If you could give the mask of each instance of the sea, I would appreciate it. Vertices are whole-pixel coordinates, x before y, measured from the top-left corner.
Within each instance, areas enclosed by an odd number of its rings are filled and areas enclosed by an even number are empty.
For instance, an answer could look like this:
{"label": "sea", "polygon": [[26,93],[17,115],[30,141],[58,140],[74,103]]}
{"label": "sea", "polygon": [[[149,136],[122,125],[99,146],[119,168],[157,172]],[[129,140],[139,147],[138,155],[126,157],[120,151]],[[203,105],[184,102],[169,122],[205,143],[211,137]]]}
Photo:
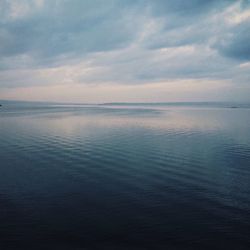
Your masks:
{"label": "sea", "polygon": [[0,249],[60,249],[143,250],[163,250],[250,249],[250,104],[246,103],[124,103],[82,104],[42,103],[2,101],[0,109]]}

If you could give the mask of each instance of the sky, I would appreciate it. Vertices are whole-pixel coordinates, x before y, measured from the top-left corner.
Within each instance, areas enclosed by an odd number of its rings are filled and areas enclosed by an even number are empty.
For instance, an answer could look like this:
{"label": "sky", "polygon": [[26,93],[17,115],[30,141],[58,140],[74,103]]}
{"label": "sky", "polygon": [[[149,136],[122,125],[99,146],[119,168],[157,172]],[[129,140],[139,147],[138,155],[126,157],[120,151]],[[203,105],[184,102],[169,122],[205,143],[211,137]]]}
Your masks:
{"label": "sky", "polygon": [[38,101],[50,101],[87,103],[120,102],[224,101],[250,101],[250,0],[115,0],[0,0],[0,99]]}

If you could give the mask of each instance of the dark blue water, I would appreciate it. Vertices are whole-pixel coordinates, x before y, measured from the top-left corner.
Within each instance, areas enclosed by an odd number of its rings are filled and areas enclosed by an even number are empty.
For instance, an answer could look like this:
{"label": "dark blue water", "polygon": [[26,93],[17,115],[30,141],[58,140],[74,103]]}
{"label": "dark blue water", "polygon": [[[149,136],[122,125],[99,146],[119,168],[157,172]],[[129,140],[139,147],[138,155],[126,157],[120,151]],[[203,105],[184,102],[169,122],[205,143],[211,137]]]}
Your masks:
{"label": "dark blue water", "polygon": [[248,105],[223,104],[129,105],[55,105],[4,103],[0,111],[0,249],[165,249],[250,249],[250,110]]}

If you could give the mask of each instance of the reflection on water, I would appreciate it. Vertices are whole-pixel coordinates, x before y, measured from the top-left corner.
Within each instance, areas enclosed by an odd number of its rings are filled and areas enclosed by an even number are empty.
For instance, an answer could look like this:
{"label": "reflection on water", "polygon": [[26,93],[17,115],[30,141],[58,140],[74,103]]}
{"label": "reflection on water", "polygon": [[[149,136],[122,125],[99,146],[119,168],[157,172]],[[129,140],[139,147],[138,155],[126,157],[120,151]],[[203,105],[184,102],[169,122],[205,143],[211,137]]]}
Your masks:
{"label": "reflection on water", "polygon": [[227,106],[205,105],[198,107],[191,105],[176,106],[172,105],[136,105],[132,106],[110,105],[97,106],[93,105],[64,106],[58,105],[21,105],[14,104],[1,106],[0,115],[0,223],[0,244],[3,249],[23,248],[28,249],[249,249],[250,239],[250,109],[244,106],[233,110]]}

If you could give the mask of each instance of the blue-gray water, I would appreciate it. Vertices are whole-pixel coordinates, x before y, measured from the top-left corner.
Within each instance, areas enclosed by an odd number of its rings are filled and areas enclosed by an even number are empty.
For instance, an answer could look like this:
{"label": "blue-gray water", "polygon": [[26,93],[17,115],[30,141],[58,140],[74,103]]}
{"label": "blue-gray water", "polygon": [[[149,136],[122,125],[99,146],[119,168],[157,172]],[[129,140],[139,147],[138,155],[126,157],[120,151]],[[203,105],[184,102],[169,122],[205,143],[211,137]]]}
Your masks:
{"label": "blue-gray water", "polygon": [[127,104],[105,105],[52,105],[11,103],[6,102],[0,109],[0,249],[164,249],[250,249],[250,106],[246,104],[173,104],[131,105]]}

